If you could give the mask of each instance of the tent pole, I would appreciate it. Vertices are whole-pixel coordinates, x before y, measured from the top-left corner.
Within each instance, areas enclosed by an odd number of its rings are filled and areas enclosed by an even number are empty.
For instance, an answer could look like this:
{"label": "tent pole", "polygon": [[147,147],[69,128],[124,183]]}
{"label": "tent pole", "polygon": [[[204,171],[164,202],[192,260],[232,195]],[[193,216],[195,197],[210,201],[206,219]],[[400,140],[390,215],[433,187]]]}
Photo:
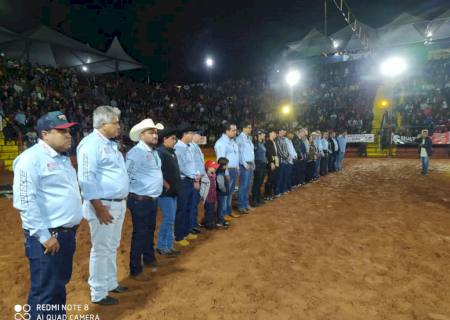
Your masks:
{"label": "tent pole", "polygon": [[327,0],[324,0],[324,33],[326,37],[327,35]]}

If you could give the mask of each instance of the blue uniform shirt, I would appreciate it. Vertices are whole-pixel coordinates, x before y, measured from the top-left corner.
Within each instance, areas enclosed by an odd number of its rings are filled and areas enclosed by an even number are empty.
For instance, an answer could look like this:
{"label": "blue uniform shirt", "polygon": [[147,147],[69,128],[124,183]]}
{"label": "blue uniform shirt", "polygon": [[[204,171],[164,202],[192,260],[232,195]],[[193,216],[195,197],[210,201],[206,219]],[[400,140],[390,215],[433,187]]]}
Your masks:
{"label": "blue uniform shirt", "polygon": [[322,141],[322,138],[318,137],[314,140],[314,143],[317,149],[321,156],[324,156]]}
{"label": "blue uniform shirt", "polygon": [[163,177],[161,169],[161,160],[156,149],[152,150],[149,146],[142,141],[140,141],[126,154],[126,165],[130,183],[129,192],[142,196],[157,197],[162,193],[163,185]]}
{"label": "blue uniform shirt", "polygon": [[296,152],[292,142],[289,138],[285,138],[289,155],[289,160],[287,161],[291,164],[293,164],[293,161],[298,158],[297,152]]}
{"label": "blue uniform shirt", "polygon": [[42,244],[51,238],[48,228],[67,227],[72,227],[79,224],[82,218],[81,198],[75,170],[68,157],[59,154],[43,141],[39,140],[37,144],[23,152],[14,160],[13,206],[20,211],[23,229],[29,230],[30,234],[37,236]]}
{"label": "blue uniform shirt", "polygon": [[243,132],[236,138],[236,142],[238,146],[239,150],[239,156],[240,164],[242,165],[250,163],[254,163],[255,159],[254,150],[254,146],[249,136],[248,136]]}
{"label": "blue uniform shirt", "polygon": [[194,149],[189,145],[180,140],[178,140],[174,148],[175,149],[175,153],[177,157],[178,163],[179,165],[181,178],[187,178],[195,179],[196,175],[201,174],[197,170],[192,149]]}
{"label": "blue uniform shirt", "polygon": [[122,199],[127,197],[129,189],[129,181],[124,159],[122,154],[118,149],[117,143],[106,138],[99,131],[94,129],[94,131],[84,138],[82,140],[77,148],[78,178],[84,200],[103,199]]}
{"label": "blue uniform shirt", "polygon": [[198,144],[192,142],[192,143],[189,144],[192,149],[193,154],[195,163],[196,171],[202,176],[206,174],[204,163],[205,163],[204,159],[204,155],[200,148]]}
{"label": "blue uniform shirt", "polygon": [[347,138],[342,135],[340,135],[337,137],[337,141],[339,146],[339,152],[344,153],[345,153],[346,150]]}
{"label": "blue uniform shirt", "polygon": [[215,151],[217,159],[224,157],[229,159],[228,168],[239,168],[239,150],[238,146],[234,140],[229,138],[227,135],[223,134],[222,137],[217,140],[214,146]]}

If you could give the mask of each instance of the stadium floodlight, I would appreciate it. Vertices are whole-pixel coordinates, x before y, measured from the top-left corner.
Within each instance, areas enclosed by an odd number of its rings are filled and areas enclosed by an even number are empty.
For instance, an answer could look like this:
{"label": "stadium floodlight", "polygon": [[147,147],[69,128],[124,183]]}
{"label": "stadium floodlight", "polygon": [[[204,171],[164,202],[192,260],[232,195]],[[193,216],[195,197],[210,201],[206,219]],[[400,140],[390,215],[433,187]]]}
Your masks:
{"label": "stadium floodlight", "polygon": [[283,107],[282,105],[281,112],[286,115],[290,113],[291,111],[291,106],[289,105],[284,105]]}
{"label": "stadium floodlight", "polygon": [[82,68],[82,71],[87,72],[89,70],[87,66],[84,65],[80,68]]}
{"label": "stadium floodlight", "polygon": [[334,49],[340,48],[339,47],[340,43],[338,42],[340,41],[334,40],[333,39],[332,44]]}
{"label": "stadium floodlight", "polygon": [[382,75],[392,78],[400,75],[406,71],[407,67],[407,63],[405,59],[400,57],[390,57],[382,62],[380,65],[380,71]]}
{"label": "stadium floodlight", "polygon": [[207,57],[205,60],[205,64],[207,68],[212,68],[214,65],[214,61],[211,57]]}
{"label": "stadium floodlight", "polygon": [[285,77],[286,82],[291,88],[297,84],[299,82],[300,78],[300,72],[297,70],[290,70],[286,75],[286,79]]}

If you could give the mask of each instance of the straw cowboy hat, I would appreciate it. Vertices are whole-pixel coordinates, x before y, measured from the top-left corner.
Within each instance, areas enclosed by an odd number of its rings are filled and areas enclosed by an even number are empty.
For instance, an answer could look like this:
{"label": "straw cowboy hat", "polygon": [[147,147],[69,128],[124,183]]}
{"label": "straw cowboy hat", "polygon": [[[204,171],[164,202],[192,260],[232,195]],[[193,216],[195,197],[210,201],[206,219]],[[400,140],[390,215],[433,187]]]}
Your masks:
{"label": "straw cowboy hat", "polygon": [[140,140],[140,134],[144,131],[148,129],[152,129],[163,130],[164,126],[160,123],[155,124],[152,119],[145,119],[131,128],[129,135],[129,136],[132,141],[137,142]]}

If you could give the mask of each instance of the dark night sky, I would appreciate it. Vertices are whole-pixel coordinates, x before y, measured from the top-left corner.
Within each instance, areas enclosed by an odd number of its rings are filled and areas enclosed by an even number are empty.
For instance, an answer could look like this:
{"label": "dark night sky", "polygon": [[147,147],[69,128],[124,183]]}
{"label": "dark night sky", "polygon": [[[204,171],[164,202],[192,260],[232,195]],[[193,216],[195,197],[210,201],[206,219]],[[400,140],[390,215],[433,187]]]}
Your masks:
{"label": "dark night sky", "polygon": [[[157,0],[153,1],[121,0],[86,1],[80,0],[66,1],[16,0],[10,1],[0,0],[0,18],[3,25],[18,31],[24,31],[40,24],[46,24],[67,34],[100,49],[106,49],[114,35],[118,35],[127,52],[148,67],[152,80],[190,81],[205,80],[203,60],[207,52],[216,58],[217,65],[214,71],[216,77],[241,77],[259,73],[274,64],[279,58],[286,43],[298,40],[314,26],[323,32],[323,0],[243,0],[239,1],[195,0]],[[450,8],[449,0],[346,0],[358,19],[371,26],[377,27],[387,23],[404,11],[427,18],[432,18]],[[338,12],[331,0],[329,0],[329,34],[345,26],[345,22]]]}

